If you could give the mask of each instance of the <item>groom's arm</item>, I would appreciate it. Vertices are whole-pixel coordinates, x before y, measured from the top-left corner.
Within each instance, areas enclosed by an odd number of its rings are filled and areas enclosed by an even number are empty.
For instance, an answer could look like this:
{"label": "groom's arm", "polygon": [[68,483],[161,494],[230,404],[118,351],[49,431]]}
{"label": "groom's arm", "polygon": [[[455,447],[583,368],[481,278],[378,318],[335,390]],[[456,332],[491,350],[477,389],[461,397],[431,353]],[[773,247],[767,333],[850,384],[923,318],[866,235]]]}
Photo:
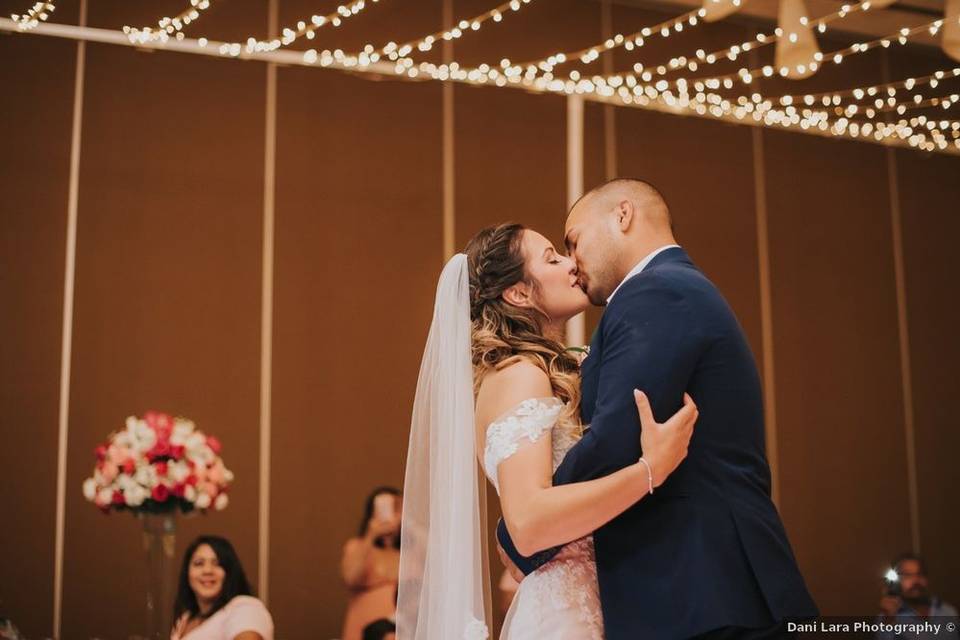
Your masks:
{"label": "groom's arm", "polygon": [[603,348],[599,365],[598,396],[589,431],[567,454],[554,475],[554,485],[583,481],[603,476],[635,462],[640,457],[639,420],[633,396],[634,388],[643,391],[649,399],[656,419],[663,422],[680,408],[691,377],[703,351],[703,342],[695,326],[689,298],[678,286],[660,274],[651,274],[622,293],[625,299],[618,299],[608,313],[613,312],[604,327]]}
{"label": "groom's arm", "polygon": [[[659,274],[651,274],[619,293],[615,303],[608,309],[603,328],[603,350],[599,368],[598,397],[590,428],[566,456],[554,475],[553,485],[584,481],[603,476],[635,462],[641,456],[639,420],[632,392],[635,387],[648,395],[656,420],[664,421],[682,406],[683,395],[703,350],[703,342],[695,329],[689,300],[675,284]],[[497,530],[498,542],[517,567],[526,574],[548,561],[559,551],[559,547],[545,550],[529,558],[521,556],[516,550],[502,521]]]}

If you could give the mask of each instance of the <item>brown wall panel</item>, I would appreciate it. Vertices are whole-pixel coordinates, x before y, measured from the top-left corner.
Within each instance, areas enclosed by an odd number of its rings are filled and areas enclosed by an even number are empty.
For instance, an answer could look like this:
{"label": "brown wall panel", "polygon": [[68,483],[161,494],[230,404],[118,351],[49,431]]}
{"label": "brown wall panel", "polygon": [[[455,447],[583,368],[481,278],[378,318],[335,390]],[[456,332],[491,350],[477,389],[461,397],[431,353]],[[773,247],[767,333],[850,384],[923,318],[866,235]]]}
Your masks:
{"label": "brown wall panel", "polygon": [[884,152],[881,148],[778,132],[764,132],[772,272],[774,355],[776,362],[782,512],[809,585],[824,614],[840,615],[875,611],[881,574],[890,551],[910,543],[903,445],[903,412],[899,363],[892,244]]}
{"label": "brown wall panel", "polygon": [[[0,85],[6,88],[0,103],[0,118],[6,123],[0,171],[0,333],[0,432],[3,438],[0,457],[5,479],[0,490],[0,510],[5,525],[0,526],[0,563],[5,577],[0,582],[0,617],[9,617],[28,637],[45,637],[52,633],[57,464],[63,288],[76,43],[3,34],[0,39]],[[4,15],[26,8],[3,3]],[[62,17],[69,20],[69,9]]]}
{"label": "brown wall panel", "polygon": [[759,365],[762,355],[756,224],[751,138],[749,129],[712,123],[699,119],[656,114],[636,109],[623,109],[618,112],[618,165],[621,176],[646,180],[660,190],[671,209],[677,239],[694,261],[720,289],[731,304],[746,333]]}
{"label": "brown wall panel", "polygon": [[954,604],[960,601],[960,563],[955,544],[960,537],[960,519],[956,507],[955,487],[960,486],[956,454],[960,447],[954,398],[960,396],[960,379],[952,369],[960,358],[960,308],[956,296],[956,240],[960,235],[956,204],[960,199],[960,159],[902,151],[896,157],[903,225],[905,277],[914,409],[920,524],[920,549],[928,560],[932,589]]}
{"label": "brown wall panel", "polygon": [[260,287],[263,165],[264,67],[162,53],[148,54],[95,44],[88,48],[79,215],[77,281],[67,487],[67,520],[63,630],[65,638],[124,638],[141,630],[145,576],[138,522],[127,513],[104,517],[80,495],[81,482],[93,472],[92,448],[111,431],[122,427],[125,416],[154,408],[186,416],[223,441],[225,463],[237,474],[227,511],[179,519],[178,555],[197,533],[218,533],[231,538],[254,585],[257,577],[258,422]]}
{"label": "brown wall panel", "polygon": [[271,543],[271,606],[281,638],[338,637],[348,594],[338,572],[344,541],[357,533],[365,497],[378,484],[401,486],[416,378],[431,316],[436,282],[442,266],[441,97],[439,84],[378,82],[331,72],[282,68],[279,79],[276,288],[275,294]]}

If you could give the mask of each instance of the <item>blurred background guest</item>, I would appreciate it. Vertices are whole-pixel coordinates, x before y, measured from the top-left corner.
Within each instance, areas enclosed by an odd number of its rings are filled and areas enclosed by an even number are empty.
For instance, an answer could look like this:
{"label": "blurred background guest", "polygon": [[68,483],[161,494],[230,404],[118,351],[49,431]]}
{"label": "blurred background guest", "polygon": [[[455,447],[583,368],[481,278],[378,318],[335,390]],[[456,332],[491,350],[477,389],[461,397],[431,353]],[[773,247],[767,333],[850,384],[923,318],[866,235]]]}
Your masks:
{"label": "blurred background guest", "polygon": [[[920,622],[927,620],[942,626],[940,633],[920,634],[905,633],[899,636],[905,638],[918,638],[935,637],[956,640],[960,638],[956,626],[951,629],[945,626],[949,621],[956,625],[958,612],[956,608],[931,594],[924,560],[918,555],[911,553],[904,553],[895,559],[887,576],[886,585],[880,603],[881,613],[878,620],[891,624]],[[883,640],[895,638],[893,633],[879,632],[877,638]]]}
{"label": "blurred background guest", "polygon": [[382,619],[391,619],[395,616],[399,568],[400,528],[402,503],[401,491],[391,487],[381,487],[374,490],[367,498],[357,537],[352,538],[345,544],[341,563],[342,579],[351,592],[343,626],[342,640],[361,640],[364,629],[372,622]]}
{"label": "blurred background guest", "polygon": [[229,541],[219,536],[200,536],[189,545],[185,553],[179,578],[177,598],[174,610],[174,627],[171,633],[171,640],[180,640],[189,634],[190,640],[273,640],[274,625],[270,614],[262,602],[254,597],[238,556]]}
{"label": "blurred background guest", "polygon": [[396,625],[393,621],[384,618],[375,621],[367,625],[364,629],[362,635],[362,640],[396,640]]}

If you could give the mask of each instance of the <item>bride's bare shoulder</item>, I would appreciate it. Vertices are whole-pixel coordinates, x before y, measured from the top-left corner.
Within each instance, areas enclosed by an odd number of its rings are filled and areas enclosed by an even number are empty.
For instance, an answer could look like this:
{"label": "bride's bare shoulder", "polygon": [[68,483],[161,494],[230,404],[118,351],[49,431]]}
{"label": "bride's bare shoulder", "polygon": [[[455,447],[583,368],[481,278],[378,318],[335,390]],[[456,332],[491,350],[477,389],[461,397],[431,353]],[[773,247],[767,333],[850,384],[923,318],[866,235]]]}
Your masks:
{"label": "bride's bare shoulder", "polygon": [[528,359],[522,357],[518,357],[505,362],[495,370],[488,372],[481,383],[476,402],[476,412],[479,424],[484,424],[495,417],[505,413],[525,400],[536,398],[552,397],[553,393],[549,378],[546,372]]}

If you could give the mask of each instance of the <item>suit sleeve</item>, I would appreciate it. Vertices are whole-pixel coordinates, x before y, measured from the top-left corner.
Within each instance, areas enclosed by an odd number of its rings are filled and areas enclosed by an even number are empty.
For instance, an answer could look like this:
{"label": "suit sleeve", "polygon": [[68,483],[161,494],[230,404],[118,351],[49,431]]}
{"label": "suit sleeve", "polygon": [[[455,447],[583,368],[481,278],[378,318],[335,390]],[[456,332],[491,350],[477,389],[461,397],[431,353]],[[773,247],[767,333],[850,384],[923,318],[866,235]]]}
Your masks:
{"label": "suit sleeve", "polygon": [[[597,402],[589,430],[567,454],[553,476],[554,485],[585,481],[604,476],[635,462],[640,458],[640,424],[633,393],[635,388],[647,393],[656,420],[665,421],[682,406],[682,398],[704,348],[703,341],[694,330],[693,315],[689,299],[675,283],[658,274],[650,274],[619,295],[604,321]],[[530,557],[523,557],[516,550],[502,520],[498,525],[497,538],[504,550],[521,571],[527,574],[554,557],[561,547],[544,550]]]}
{"label": "suit sleeve", "polygon": [[682,406],[682,399],[703,350],[702,341],[694,330],[693,315],[688,295],[663,276],[651,274],[629,290],[622,305],[609,309],[611,316],[604,328],[596,406],[589,429],[584,436],[567,454],[554,475],[554,485],[585,481],[603,476],[636,462],[640,456],[640,423],[632,390],[639,389],[648,396],[657,421],[666,420]]}

